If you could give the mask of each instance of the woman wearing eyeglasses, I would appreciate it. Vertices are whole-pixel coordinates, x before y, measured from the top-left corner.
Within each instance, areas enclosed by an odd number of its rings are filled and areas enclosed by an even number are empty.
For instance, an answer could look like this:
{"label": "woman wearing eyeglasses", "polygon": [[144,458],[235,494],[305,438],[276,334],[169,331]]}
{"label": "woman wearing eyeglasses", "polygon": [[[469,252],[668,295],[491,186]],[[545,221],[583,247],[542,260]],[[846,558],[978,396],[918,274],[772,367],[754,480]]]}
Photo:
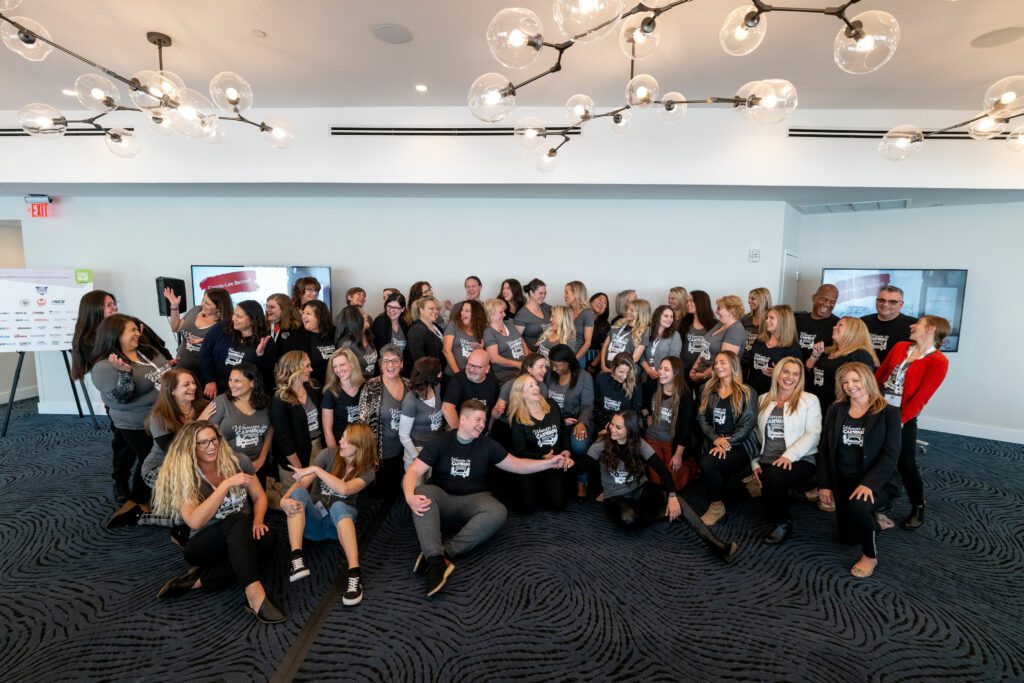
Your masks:
{"label": "woman wearing eyeglasses", "polygon": [[[359,411],[360,421],[365,422],[370,426],[377,438],[377,450],[381,463],[377,478],[377,487],[383,496],[396,495],[404,472],[402,455],[404,450],[399,433],[403,401],[410,388],[409,381],[401,376],[403,362],[401,353],[394,345],[386,345],[380,352],[381,374],[366,383],[360,396]],[[439,308],[434,298],[433,305]]]}
{"label": "woman wearing eyeglasses", "polygon": [[223,439],[218,429],[204,420],[183,426],[173,442],[156,481],[154,501],[156,512],[166,516],[180,515],[193,532],[184,549],[184,556],[190,567],[186,573],[167,582],[158,593],[158,598],[173,598],[197,589],[212,591],[223,589],[237,583],[244,588],[248,610],[264,623],[281,623],[287,618],[270,600],[259,578],[261,559],[272,555],[275,535],[264,522],[268,501],[247,457],[235,454]]}
{"label": "woman wearing eyeglasses", "polygon": [[301,310],[305,303],[318,299],[321,289],[321,285],[317,278],[310,276],[298,278],[293,285],[291,296],[293,305],[296,310]]}
{"label": "woman wearing eyeglasses", "polygon": [[408,325],[403,316],[406,306],[406,299],[401,293],[393,292],[386,297],[384,311],[373,320],[372,330],[374,343],[378,352],[387,344],[393,344],[404,353],[407,343]]}

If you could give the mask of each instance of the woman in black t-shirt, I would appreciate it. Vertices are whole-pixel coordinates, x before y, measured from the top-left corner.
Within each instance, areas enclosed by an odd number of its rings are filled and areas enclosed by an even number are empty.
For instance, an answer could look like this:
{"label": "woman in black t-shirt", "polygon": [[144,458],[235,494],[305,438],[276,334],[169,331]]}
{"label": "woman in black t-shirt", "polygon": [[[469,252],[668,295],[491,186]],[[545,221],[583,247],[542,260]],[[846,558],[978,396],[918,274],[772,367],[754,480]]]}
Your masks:
{"label": "woman in black t-shirt", "polygon": [[588,370],[594,374],[600,371],[600,366],[598,356],[611,327],[609,320],[609,300],[607,295],[601,291],[589,298],[590,307],[594,314],[594,328],[590,346],[584,359]]}
{"label": "woman in black t-shirt", "polygon": [[823,415],[827,412],[828,406],[837,399],[836,372],[841,365],[850,362],[859,362],[867,365],[874,370],[878,365],[878,359],[870,342],[870,336],[866,326],[862,320],[848,316],[840,319],[833,329],[831,346],[825,348],[824,342],[818,342],[813,345],[810,357],[805,362],[807,370],[806,389],[819,398]]}
{"label": "woman in black t-shirt", "polygon": [[369,320],[363,313],[361,307],[350,305],[342,309],[336,320],[336,327],[335,344],[336,348],[349,348],[358,359],[361,371],[364,377],[372,377],[377,373],[378,355],[377,349],[374,344]]}
{"label": "woman in black t-shirt", "polygon": [[300,311],[303,327],[303,333],[300,345],[296,345],[295,350],[304,351],[309,359],[312,369],[311,377],[319,393],[319,387],[325,386],[328,360],[337,348],[335,339],[336,331],[332,321],[330,311],[324,302],[314,299],[303,304]]}
{"label": "woman in black t-shirt", "polygon": [[793,310],[787,305],[780,305],[769,308],[765,315],[763,329],[752,344],[749,354],[750,363],[746,375],[747,384],[759,395],[767,393],[771,385],[775,364],[782,359],[788,357],[800,357],[801,353],[798,340]]}
{"label": "woman in black t-shirt", "polygon": [[[568,432],[556,403],[547,401],[541,396],[538,382],[529,375],[523,375],[514,380],[511,390],[509,404],[509,422],[512,435],[512,454],[518,457],[533,459],[548,459],[559,455],[569,458]],[[513,475],[513,498],[517,507],[524,512],[533,512],[540,504],[551,510],[562,510],[565,504],[567,479],[563,470],[545,470],[537,473],[526,475]]]}
{"label": "woman in black t-shirt", "polygon": [[335,447],[348,424],[358,421],[360,393],[365,381],[358,359],[350,348],[336,349],[329,359],[329,369],[321,406],[325,445],[329,448]]}

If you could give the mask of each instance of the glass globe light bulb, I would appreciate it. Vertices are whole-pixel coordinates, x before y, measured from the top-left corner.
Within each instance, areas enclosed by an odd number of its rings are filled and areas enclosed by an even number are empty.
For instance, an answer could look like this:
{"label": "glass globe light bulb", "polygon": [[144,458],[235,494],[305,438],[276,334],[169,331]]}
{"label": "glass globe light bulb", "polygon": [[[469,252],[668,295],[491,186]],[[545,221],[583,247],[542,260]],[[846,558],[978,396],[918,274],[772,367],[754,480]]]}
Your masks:
{"label": "glass globe light bulb", "polygon": [[209,86],[210,98],[217,107],[223,111],[233,114],[243,114],[253,106],[254,96],[251,85],[242,77],[236,73],[224,71],[217,74],[211,79]]}
{"label": "glass globe light bulb", "polygon": [[662,96],[661,106],[659,112],[660,117],[665,121],[669,123],[677,122],[683,118],[687,110],[687,106],[683,93],[673,91],[666,93]]}
{"label": "glass globe light bulb", "polygon": [[795,87],[788,81],[781,79],[767,79],[752,87],[751,93],[757,100],[750,100],[749,111],[749,118],[760,124],[774,124],[782,121],[797,107],[797,95]]}
{"label": "glass globe light bulb", "polygon": [[277,117],[272,117],[265,120],[262,124],[263,136],[270,146],[279,149],[284,149],[293,143],[297,138],[294,128],[287,120]]}
{"label": "glass globe light bulb", "polygon": [[161,107],[163,98],[177,101],[180,92],[186,89],[184,82],[181,78],[172,72],[162,71],[143,70],[134,74],[132,79],[139,87],[129,90],[129,97],[135,106],[144,110]]}
{"label": "glass globe light bulb", "polygon": [[1003,133],[1006,128],[1006,122],[988,115],[987,114],[968,126],[968,134],[972,139],[983,140],[990,139]]}
{"label": "glass globe light bulb", "polygon": [[892,58],[899,43],[900,29],[898,22],[892,15],[881,11],[873,10],[858,15],[851,20],[851,24],[859,29],[857,33],[852,33],[848,27],[841,28],[834,39],[834,59],[838,67],[851,74],[864,74],[874,72],[886,64]]}
{"label": "glass globe light bulb", "polygon": [[561,31],[574,42],[585,43],[595,42],[615,31],[622,17],[624,0],[554,0],[553,12],[555,21]]}
{"label": "glass globe light bulb", "polygon": [[595,105],[593,99],[584,94],[576,94],[568,99],[565,106],[566,117],[570,125],[575,126],[579,125],[588,121],[594,116],[595,110]]}
{"label": "glass globe light bulb", "polygon": [[514,128],[514,136],[517,143],[524,149],[535,149],[546,139],[546,129],[542,122],[537,117],[524,117],[517,122]]}
{"label": "glass globe light bulb", "polygon": [[226,131],[222,121],[218,117],[210,116],[204,122],[204,132],[200,140],[209,144],[219,144],[226,136]]}
{"label": "glass globe light bulb", "polygon": [[472,114],[481,121],[492,123],[505,119],[511,112],[515,105],[515,95],[511,91],[511,82],[501,74],[491,72],[483,75],[476,79],[470,88],[467,98],[468,104]]}
{"label": "glass globe light bulb", "polygon": [[122,128],[116,128],[108,131],[105,137],[105,143],[108,149],[117,156],[123,158],[133,158],[139,154],[140,146],[138,139],[132,132]]}
{"label": "glass globe light bulb", "polygon": [[625,92],[626,103],[632,107],[641,108],[645,108],[651,105],[659,97],[659,84],[653,77],[647,74],[639,74],[630,80],[627,84]]}
{"label": "glass globe light bulb", "polygon": [[537,59],[543,46],[542,41],[543,28],[539,18],[532,10],[521,8],[506,8],[496,14],[490,23],[486,32],[486,41],[491,53],[497,61],[507,67],[520,69],[527,67]]}
{"label": "glass globe light bulb", "polygon": [[1024,126],[1020,126],[1012,131],[1007,137],[1006,140],[1007,145],[1012,151],[1019,152],[1024,151]]}
{"label": "glass globe light bulb", "polygon": [[23,130],[33,137],[46,138],[54,138],[63,136],[67,128],[67,120],[60,111],[49,105],[42,103],[31,103],[21,108],[18,113],[19,122]]}
{"label": "glass globe light bulb", "polygon": [[609,117],[609,125],[612,132],[619,135],[626,133],[632,122],[633,115],[631,111],[627,109]]}
{"label": "glass globe light bulb", "polygon": [[174,134],[174,129],[171,124],[170,111],[164,108],[157,107],[151,109],[145,110],[147,123],[151,129],[161,135],[168,136]]}
{"label": "glass globe light bulb", "polygon": [[556,150],[553,148],[542,148],[535,157],[534,162],[535,168],[541,172],[548,173],[552,171],[556,168],[558,159]]}
{"label": "glass globe light bulb", "polygon": [[207,130],[205,120],[213,114],[214,106],[203,94],[189,88],[185,88],[177,94],[178,103],[177,107],[170,109],[170,118],[171,124],[175,131],[187,137],[197,139],[202,138]]}
{"label": "glass globe light bulb", "polygon": [[992,85],[987,91],[984,98],[983,109],[989,112],[998,113],[1000,118],[1006,118],[1024,113],[1024,76],[1016,75],[1001,79]]}
{"label": "glass globe light bulb", "polygon": [[895,161],[904,159],[914,154],[924,141],[923,131],[914,125],[901,125],[893,128],[884,135],[877,150],[886,159]]}
{"label": "glass globe light bulb", "polygon": [[0,0],[0,12],[7,12],[15,9],[22,4],[22,0]]}
{"label": "glass globe light bulb", "polygon": [[74,88],[77,99],[87,109],[94,112],[107,112],[117,108],[120,104],[120,94],[114,82],[105,76],[97,74],[84,74],[76,79]]}
{"label": "glass globe light bulb", "polygon": [[[727,17],[719,33],[719,40],[724,52],[734,56],[742,56],[750,53],[760,45],[766,35],[767,25],[767,16],[763,14],[757,16],[756,9],[753,5],[744,5],[733,10]],[[748,17],[756,17],[756,23],[753,27],[747,24]]]}
{"label": "glass globe light bulb", "polygon": [[[4,22],[0,26],[0,39],[9,49],[30,61],[43,61],[53,50],[53,46],[27,33],[22,32],[11,24]],[[50,40],[51,36],[43,26],[34,20],[24,17],[11,17],[11,21],[16,22],[40,37]]]}
{"label": "glass globe light bulb", "polygon": [[654,28],[654,17],[650,14],[640,14],[631,17],[622,23],[619,33],[619,46],[624,55],[630,59],[643,60],[655,52],[660,43],[660,35]]}

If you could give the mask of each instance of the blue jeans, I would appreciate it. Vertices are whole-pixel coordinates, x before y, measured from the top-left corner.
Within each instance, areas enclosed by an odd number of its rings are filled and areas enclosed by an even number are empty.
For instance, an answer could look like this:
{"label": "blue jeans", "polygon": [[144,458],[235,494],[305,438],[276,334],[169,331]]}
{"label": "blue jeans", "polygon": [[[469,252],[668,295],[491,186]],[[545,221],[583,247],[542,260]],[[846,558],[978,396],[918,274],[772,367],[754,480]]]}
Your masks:
{"label": "blue jeans", "polygon": [[593,440],[593,432],[591,426],[589,425],[586,439],[577,439],[575,435],[575,424],[569,428],[569,448],[571,456],[577,464],[575,469],[577,482],[586,484],[588,479],[587,460],[590,457],[586,454]]}
{"label": "blue jeans", "polygon": [[343,501],[337,500],[332,503],[327,516],[323,516],[320,511],[314,504],[308,490],[299,488],[291,493],[291,498],[303,503],[305,514],[305,523],[302,536],[309,541],[338,540],[337,524],[343,519],[347,518],[355,521],[357,517],[357,508]]}

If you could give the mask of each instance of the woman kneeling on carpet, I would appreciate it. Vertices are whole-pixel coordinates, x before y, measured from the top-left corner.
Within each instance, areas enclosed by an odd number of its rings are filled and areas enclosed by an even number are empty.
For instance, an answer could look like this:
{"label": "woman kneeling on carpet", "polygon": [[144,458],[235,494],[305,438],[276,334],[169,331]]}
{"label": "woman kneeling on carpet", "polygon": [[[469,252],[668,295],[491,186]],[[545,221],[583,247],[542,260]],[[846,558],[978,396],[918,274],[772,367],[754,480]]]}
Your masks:
{"label": "woman kneeling on carpet", "polygon": [[[737,549],[736,543],[724,543],[703,523],[692,507],[678,496],[668,467],[656,456],[653,448],[641,438],[638,418],[632,410],[616,412],[609,421],[607,431],[601,435],[589,449],[588,454],[599,463],[600,473],[604,494],[604,509],[613,522],[627,529],[641,528],[665,516],[670,523],[682,514],[683,518],[717,556],[727,562],[731,562]],[[660,486],[648,481],[645,473],[647,464],[660,476]]]}
{"label": "woman kneeling on carpet", "polygon": [[347,559],[347,586],[343,598],[344,605],[356,605],[362,600],[359,558],[355,525],[357,496],[374,480],[377,465],[376,436],[366,423],[351,423],[346,428],[337,446],[321,450],[310,467],[293,468],[296,483],[280,503],[286,515],[291,552],[289,579],[293,582],[310,575],[302,553],[302,540],[319,541],[338,538]]}
{"label": "woman kneeling on carpet", "polygon": [[840,367],[836,375],[836,402],[830,406],[824,420],[817,462],[820,499],[827,503],[834,501],[841,542],[848,543],[860,542],[863,554],[850,571],[855,577],[865,578],[871,575],[877,566],[875,535],[880,529],[873,513],[880,508],[884,508],[898,492],[897,464],[901,446],[900,410],[887,403],[879,390],[871,369],[862,363],[846,363]]}
{"label": "woman kneeling on carpet", "polygon": [[216,427],[205,421],[196,421],[181,428],[171,445],[156,481],[154,507],[158,514],[169,515],[179,514],[194,532],[184,548],[184,557],[191,567],[184,575],[171,579],[160,590],[158,597],[167,598],[185,594],[194,589],[216,590],[228,587],[236,581],[244,587],[249,610],[265,623],[280,623],[287,618],[270,600],[258,576],[259,556],[272,554],[274,534],[264,523],[267,499],[248,458],[233,451]]}

